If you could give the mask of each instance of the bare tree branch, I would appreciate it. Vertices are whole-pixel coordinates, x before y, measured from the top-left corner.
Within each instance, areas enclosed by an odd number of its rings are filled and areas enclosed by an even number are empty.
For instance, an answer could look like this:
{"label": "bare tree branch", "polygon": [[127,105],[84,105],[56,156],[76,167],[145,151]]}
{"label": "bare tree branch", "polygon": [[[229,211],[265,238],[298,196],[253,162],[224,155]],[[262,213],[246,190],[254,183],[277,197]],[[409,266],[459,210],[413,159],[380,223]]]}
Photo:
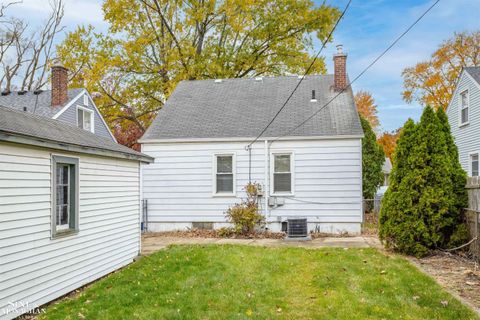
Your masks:
{"label": "bare tree branch", "polygon": [[[55,52],[54,42],[57,35],[65,29],[60,25],[64,14],[64,4],[63,0],[51,0],[50,4],[51,8],[51,13],[43,24],[35,31],[27,36],[28,24],[24,19],[14,18],[10,18],[2,22],[0,26],[0,62],[3,73],[0,77],[0,84],[6,91],[10,91],[14,84],[24,90],[31,90],[43,87],[48,82],[48,74]],[[0,15],[4,14],[6,8],[12,4],[22,2],[18,1],[3,5],[0,9]]]}

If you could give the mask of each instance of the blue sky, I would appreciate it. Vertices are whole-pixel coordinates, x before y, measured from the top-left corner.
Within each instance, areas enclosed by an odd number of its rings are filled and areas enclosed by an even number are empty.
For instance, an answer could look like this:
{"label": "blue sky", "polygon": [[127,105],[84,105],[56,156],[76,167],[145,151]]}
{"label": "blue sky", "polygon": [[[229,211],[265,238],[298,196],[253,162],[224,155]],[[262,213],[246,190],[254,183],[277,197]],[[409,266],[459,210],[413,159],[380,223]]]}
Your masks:
{"label": "blue sky", "polygon": [[[422,110],[418,104],[406,104],[402,99],[403,81],[401,75],[403,69],[429,57],[442,41],[451,37],[455,31],[480,30],[480,0],[441,0],[439,4],[399,43],[353,86],[354,90],[366,90],[372,93],[377,103],[382,130],[392,130],[401,126],[410,116],[417,121]],[[353,0],[351,6],[334,34],[334,42],[328,45],[324,53],[329,71],[332,72],[332,56],[335,51],[335,45],[341,43],[348,54],[347,67],[351,80],[380,53],[424,11],[433,1],[427,0]],[[107,26],[103,20],[101,6],[102,0],[66,0],[64,23],[67,31],[74,30],[78,24],[92,24],[99,30],[106,30]],[[17,16],[24,16],[33,24],[47,16],[49,9],[47,0],[23,0],[23,2],[11,8],[8,13]],[[330,4],[343,9],[348,0],[325,0]],[[322,45],[316,41],[317,50]],[[319,4],[324,0],[314,0]]]}
{"label": "blue sky", "polygon": [[[454,32],[480,30],[480,0],[441,0],[433,10],[369,71],[353,85],[354,91],[361,90],[366,90],[372,93],[377,103],[380,122],[383,130],[392,130],[401,126],[410,117],[418,121],[423,108],[415,103],[406,105],[401,96],[403,88],[402,70],[428,58],[443,41],[453,36]],[[335,44],[342,43],[348,55],[347,68],[351,80],[358,74],[400,34],[435,1],[416,0],[353,0],[349,9],[334,34],[334,42],[324,51],[329,71],[333,69],[331,57],[335,51]],[[327,0],[328,4],[338,6],[342,10],[349,0]],[[317,44],[319,49],[322,44]]]}

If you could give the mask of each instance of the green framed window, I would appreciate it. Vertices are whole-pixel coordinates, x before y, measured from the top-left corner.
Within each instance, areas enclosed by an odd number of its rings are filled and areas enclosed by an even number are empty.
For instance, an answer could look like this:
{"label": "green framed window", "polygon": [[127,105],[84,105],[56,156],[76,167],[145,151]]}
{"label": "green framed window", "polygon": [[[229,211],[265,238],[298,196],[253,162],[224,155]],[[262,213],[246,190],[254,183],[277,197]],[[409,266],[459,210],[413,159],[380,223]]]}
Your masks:
{"label": "green framed window", "polygon": [[52,237],[57,237],[78,232],[78,206],[79,194],[78,196],[79,159],[69,157],[52,155],[52,160]]}

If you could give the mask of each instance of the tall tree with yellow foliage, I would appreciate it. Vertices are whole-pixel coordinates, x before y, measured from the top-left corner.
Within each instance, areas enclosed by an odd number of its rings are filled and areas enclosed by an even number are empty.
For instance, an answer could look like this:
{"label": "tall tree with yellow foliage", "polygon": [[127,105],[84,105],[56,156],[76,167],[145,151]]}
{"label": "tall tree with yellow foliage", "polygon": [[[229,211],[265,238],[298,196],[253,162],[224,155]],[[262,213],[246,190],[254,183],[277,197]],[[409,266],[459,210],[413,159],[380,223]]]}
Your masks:
{"label": "tall tree with yellow foliage", "polygon": [[[176,1],[142,0],[105,0],[103,4],[104,16],[109,25],[108,32],[98,33],[90,26],[81,26],[69,34],[58,48],[58,55],[63,64],[73,72],[72,86],[85,86],[90,92],[97,92],[96,103],[115,133],[128,132],[132,133],[126,144],[132,144],[147,128],[156,112],[160,109],[179,81],[199,79],[254,77],[264,75],[279,75],[291,73],[303,73],[310,63],[314,37],[322,41],[326,39],[340,13],[338,9],[326,4],[316,5],[310,0],[198,0]],[[324,73],[326,69],[323,59],[318,59],[311,70],[312,73]]]}
{"label": "tall tree with yellow foliage", "polygon": [[367,120],[372,128],[375,129],[379,126],[379,120],[377,114],[377,106],[371,93],[366,91],[360,91],[355,94],[354,98],[358,113],[365,119]]}
{"label": "tall tree with yellow foliage", "polygon": [[429,60],[421,62],[412,67],[404,69],[402,73],[404,80],[404,87],[403,98],[407,102],[417,101],[423,105],[429,105],[437,109],[446,109],[452,97],[456,82],[463,67],[476,66],[480,65],[480,31],[470,32],[455,33],[454,36],[446,41],[434,52]]}

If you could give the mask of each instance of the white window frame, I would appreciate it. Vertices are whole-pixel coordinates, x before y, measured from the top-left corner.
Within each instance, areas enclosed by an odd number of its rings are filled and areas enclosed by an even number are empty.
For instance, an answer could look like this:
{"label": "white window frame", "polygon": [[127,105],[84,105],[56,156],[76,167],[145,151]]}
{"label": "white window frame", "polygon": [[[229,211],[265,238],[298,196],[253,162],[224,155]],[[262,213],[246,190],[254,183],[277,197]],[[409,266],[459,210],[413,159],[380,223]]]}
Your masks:
{"label": "white window frame", "polygon": [[[212,195],[215,197],[235,197],[236,195],[236,175],[237,177],[236,170],[236,153],[234,152],[224,152],[222,153],[217,153],[213,154],[212,160],[213,164],[212,179]],[[232,192],[225,192],[217,193],[217,157],[219,157],[220,156],[231,156],[232,158],[232,171],[233,179],[232,177],[233,183],[232,181],[233,185]]]}
{"label": "white window frame", "polygon": [[[84,112],[84,116],[85,118],[85,113],[90,113],[91,127],[90,131],[93,133],[95,132],[94,128],[95,128],[94,118],[95,120],[94,111],[92,110],[81,106],[77,106],[76,114],[76,118],[77,128],[78,126],[78,110],[82,110]],[[83,126],[82,129],[87,130]]]}
{"label": "white window frame", "polygon": [[87,94],[84,94],[83,97],[83,103],[85,106],[89,106],[89,99]]}
{"label": "white window frame", "polygon": [[[458,102],[459,108],[459,126],[464,126],[468,124],[469,124],[469,118],[470,120],[469,112],[470,100],[469,91],[467,88],[459,93],[459,104]],[[462,111],[465,109],[467,110],[467,121],[463,122],[462,119]],[[464,108],[462,102],[463,102],[462,98],[464,93],[467,101],[466,107]]]}
{"label": "white window frame", "polygon": [[[295,160],[295,156],[293,151],[276,151],[270,153],[270,194],[273,196],[293,196],[295,193],[295,169],[294,171],[295,165],[294,166]],[[291,185],[291,191],[289,192],[274,192],[274,180],[275,160],[275,156],[277,155],[290,155],[290,163]]]}
{"label": "white window frame", "polygon": [[471,178],[473,175],[472,157],[472,156],[476,155],[478,156],[479,168],[479,177],[480,175],[480,151],[475,151],[477,152],[473,152],[469,153],[468,158],[468,165],[469,171],[468,169],[468,174]]}

